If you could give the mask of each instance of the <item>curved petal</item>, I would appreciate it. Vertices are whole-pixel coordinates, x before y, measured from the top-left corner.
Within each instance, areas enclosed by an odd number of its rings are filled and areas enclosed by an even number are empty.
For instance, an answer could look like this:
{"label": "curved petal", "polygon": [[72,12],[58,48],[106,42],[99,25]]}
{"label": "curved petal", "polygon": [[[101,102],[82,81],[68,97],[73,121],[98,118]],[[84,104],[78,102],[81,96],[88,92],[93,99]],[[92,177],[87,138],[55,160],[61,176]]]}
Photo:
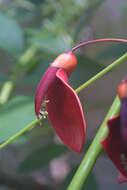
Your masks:
{"label": "curved petal", "polygon": [[101,143],[105,151],[114,164],[120,172],[125,177],[127,177],[127,157],[124,150],[123,145],[121,138],[120,130],[120,115],[118,115],[109,120],[108,121],[107,126],[108,124],[109,133],[108,135]]}
{"label": "curved petal", "polygon": [[84,118],[82,107],[78,97],[74,90],[67,84],[68,78],[68,77],[64,69],[59,69],[56,74],[57,79],[56,79],[52,85],[48,90],[46,94],[46,100],[50,100],[49,101],[46,105],[47,110],[49,119],[53,127],[57,134],[64,143],[65,144],[71,149],[76,152],[81,152],[84,143],[86,132],[86,124]]}
{"label": "curved petal", "polygon": [[121,136],[124,150],[127,156],[127,98],[123,98],[125,99],[122,99],[121,105],[120,118],[120,124]]}
{"label": "curved petal", "polygon": [[44,74],[37,88],[35,96],[35,112],[38,117],[42,104],[43,100],[43,99],[45,95],[45,94],[48,89],[52,84],[56,78],[56,73],[58,69],[57,67],[49,67],[45,73]]}

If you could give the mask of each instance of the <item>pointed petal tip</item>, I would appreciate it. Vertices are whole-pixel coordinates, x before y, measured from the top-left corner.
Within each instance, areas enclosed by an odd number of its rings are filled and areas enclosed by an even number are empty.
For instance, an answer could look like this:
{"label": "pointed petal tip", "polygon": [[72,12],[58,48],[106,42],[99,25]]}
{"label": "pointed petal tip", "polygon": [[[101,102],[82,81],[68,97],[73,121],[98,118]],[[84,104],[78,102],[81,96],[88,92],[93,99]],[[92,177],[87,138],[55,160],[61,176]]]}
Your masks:
{"label": "pointed petal tip", "polygon": [[79,153],[79,154],[83,152],[84,142],[85,141],[83,141],[81,146],[77,148],[76,146],[76,149],[73,150],[74,152]]}
{"label": "pointed petal tip", "polygon": [[68,143],[64,140],[63,141],[61,137],[61,139],[66,146],[72,151],[79,154],[83,152],[83,150],[85,142],[85,133],[84,136],[81,140],[80,138],[80,142],[78,142],[78,145],[74,143],[73,142],[73,146],[71,142],[70,144]]}

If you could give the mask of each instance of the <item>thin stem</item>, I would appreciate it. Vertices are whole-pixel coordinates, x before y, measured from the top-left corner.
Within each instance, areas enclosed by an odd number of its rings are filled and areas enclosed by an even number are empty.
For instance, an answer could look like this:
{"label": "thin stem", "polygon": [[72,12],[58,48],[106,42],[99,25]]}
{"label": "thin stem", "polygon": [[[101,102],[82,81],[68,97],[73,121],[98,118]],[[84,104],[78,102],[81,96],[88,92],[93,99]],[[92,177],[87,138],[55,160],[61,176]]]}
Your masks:
{"label": "thin stem", "polygon": [[81,92],[81,91],[92,83],[96,81],[96,80],[100,78],[108,72],[114,68],[122,62],[125,62],[123,61],[127,60],[127,53],[125,53],[125,54],[111,64],[97,74],[82,85],[76,89],[77,94],[78,93]]}
{"label": "thin stem", "polygon": [[78,169],[73,178],[67,190],[81,190],[81,189],[87,178],[95,163],[97,159],[103,148],[102,147],[100,143],[107,135],[108,133],[108,129],[106,125],[108,119],[113,117],[114,116],[119,113],[120,109],[120,101],[118,97],[116,97],[110,109],[101,126],[95,137],[86,154]]}
{"label": "thin stem", "polygon": [[17,134],[13,136],[6,141],[2,144],[0,145],[0,149],[4,148],[6,146],[19,137],[29,130],[40,122],[41,121],[37,119],[35,120],[28,125],[17,133]]}
{"label": "thin stem", "polygon": [[[114,62],[109,66],[107,67],[110,69],[106,70],[108,69],[106,68],[89,80],[81,86],[75,90],[77,94],[82,90],[92,83],[94,82],[105,74],[112,69],[118,64],[119,64],[127,59],[127,53],[125,54],[124,55]],[[27,131],[38,123],[39,123],[39,120],[34,120],[34,121],[25,127],[15,135],[9,139],[4,143],[0,145],[0,149],[1,149],[6,146],[18,137]],[[113,67],[112,64],[115,64]],[[109,68],[110,67],[112,68]]]}
{"label": "thin stem", "polygon": [[70,50],[70,52],[73,52],[81,47],[83,47],[87,45],[98,43],[107,42],[114,42],[127,43],[127,40],[123,39],[118,39],[120,38],[116,39],[118,38],[102,38],[104,39],[99,39],[88,41],[81,43]]}

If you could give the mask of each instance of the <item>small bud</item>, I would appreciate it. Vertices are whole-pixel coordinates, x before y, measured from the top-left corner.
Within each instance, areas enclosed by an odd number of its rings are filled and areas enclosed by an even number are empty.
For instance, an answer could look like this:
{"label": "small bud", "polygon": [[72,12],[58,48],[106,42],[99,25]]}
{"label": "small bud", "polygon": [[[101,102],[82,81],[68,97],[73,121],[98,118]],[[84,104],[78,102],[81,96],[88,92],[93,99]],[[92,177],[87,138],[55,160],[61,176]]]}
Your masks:
{"label": "small bud", "polygon": [[127,98],[127,80],[123,80],[118,87],[117,91],[120,99],[123,100],[121,99]]}
{"label": "small bud", "polygon": [[57,57],[56,58],[51,64],[51,66],[52,66],[65,69],[65,71],[68,73],[69,77],[75,68],[77,64],[77,59],[75,55],[70,51],[70,52],[63,53],[61,54]]}

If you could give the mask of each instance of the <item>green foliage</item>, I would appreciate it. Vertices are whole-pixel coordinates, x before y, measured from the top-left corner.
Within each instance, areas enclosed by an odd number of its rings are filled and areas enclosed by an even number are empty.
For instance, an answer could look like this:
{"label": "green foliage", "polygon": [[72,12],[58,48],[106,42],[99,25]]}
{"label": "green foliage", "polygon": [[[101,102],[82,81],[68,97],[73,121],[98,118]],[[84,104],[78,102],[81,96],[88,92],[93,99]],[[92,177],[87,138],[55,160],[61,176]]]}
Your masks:
{"label": "green foliage", "polygon": [[9,78],[6,76],[2,74],[0,74],[0,82],[3,82],[8,81]]}
{"label": "green foliage", "polygon": [[27,156],[24,161],[20,163],[19,170],[20,173],[28,173],[36,170],[40,168],[42,168],[48,165],[50,161],[58,157],[62,154],[68,151],[68,150],[65,146],[61,145],[53,144],[48,144],[48,145],[37,148],[27,155]]}
{"label": "green foliage", "polygon": [[7,140],[13,136],[22,129],[33,120],[36,118],[35,115],[34,111],[34,107],[33,98],[29,96],[16,96],[16,97],[12,99],[9,103],[2,108],[1,107],[0,114],[0,142],[3,142]]}
{"label": "green foliage", "polygon": [[[66,51],[70,49],[71,49],[71,45],[70,40],[67,35],[62,36],[54,35],[46,31],[33,31],[33,34],[30,39],[30,44],[38,47],[44,51],[45,52],[47,52],[53,54],[58,54]],[[54,45],[51,45],[52,44]]]}
{"label": "green foliage", "polygon": [[2,48],[9,53],[14,56],[18,54],[16,53],[21,53],[21,52],[23,49],[23,44],[24,42],[22,30],[18,24],[15,20],[1,13],[0,14],[0,27],[1,25],[0,30],[0,47]]}
{"label": "green foliage", "polygon": [[[50,0],[47,0],[43,5],[42,10],[44,11],[44,15],[47,17],[48,15],[48,19],[45,19],[43,23],[45,28],[51,32],[54,33],[60,34],[67,33],[68,30],[73,31],[71,27],[74,23],[78,21],[79,16],[79,12],[81,13],[86,6],[87,5],[87,1],[85,4],[83,0],[79,1],[75,0],[69,0],[71,1],[65,0],[64,1],[60,0],[61,1],[54,0],[54,3],[52,4],[51,5]],[[70,25],[68,28],[68,24]],[[72,8],[73,6],[73,10]],[[65,29],[66,27],[66,31]]]}

